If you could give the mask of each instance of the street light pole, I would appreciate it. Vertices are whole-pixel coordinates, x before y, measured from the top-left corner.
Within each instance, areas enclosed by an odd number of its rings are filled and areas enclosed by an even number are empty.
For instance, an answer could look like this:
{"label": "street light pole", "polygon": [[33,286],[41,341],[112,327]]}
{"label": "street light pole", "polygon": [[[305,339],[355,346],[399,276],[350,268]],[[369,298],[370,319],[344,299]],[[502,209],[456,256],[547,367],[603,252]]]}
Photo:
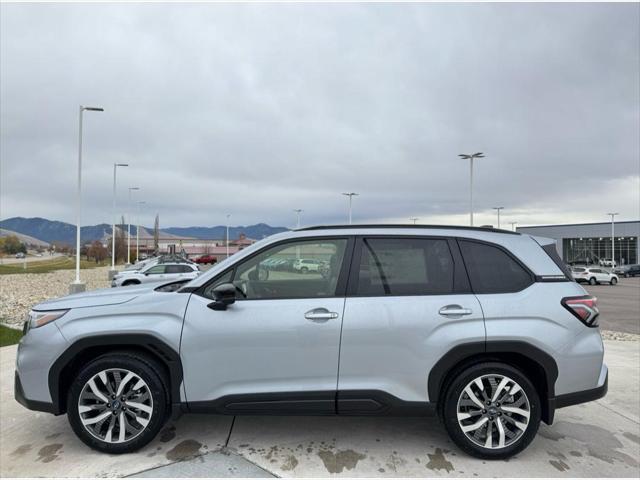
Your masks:
{"label": "street light pole", "polygon": [[113,219],[112,226],[112,265],[109,274],[110,281],[116,273],[115,264],[115,245],[116,233],[115,228],[117,219],[116,208],[116,175],[117,167],[128,167],[128,164],[120,163],[114,163],[113,168],[113,187],[112,210]]}
{"label": "street light pole", "polygon": [[131,240],[131,234],[130,230],[131,224],[132,209],[131,202],[131,192],[141,189],[138,187],[129,187],[128,190],[128,227],[127,250],[127,264],[129,265],[131,264],[130,260]]}
{"label": "street light pole", "polygon": [[231,216],[231,214],[226,214],[226,220],[227,218],[226,227],[226,258],[229,258],[229,220]]}
{"label": "street light pole", "polygon": [[493,207],[493,209],[497,211],[497,228],[499,229],[501,228],[500,219],[500,211],[505,208],[501,206],[499,207]]}
{"label": "street light pole", "polygon": [[300,215],[303,210],[301,209],[296,209],[292,210],[296,213],[296,219],[297,217],[296,224],[296,228],[300,228]]}
{"label": "street light pole", "polygon": [[349,198],[349,213],[348,217],[350,226],[352,223],[352,200],[353,196],[358,196],[359,194],[354,192],[351,192],[347,193],[342,193],[342,195],[350,197]]}
{"label": "street light pole", "polygon": [[70,293],[75,293],[85,291],[85,286],[80,280],[80,244],[81,240],[80,236],[81,228],[81,208],[82,190],[81,186],[82,174],[82,150],[83,128],[83,111],[90,111],[103,112],[105,109],[98,107],[87,107],[80,105],[79,108],[79,134],[78,149],[77,194],[76,217],[76,266],[75,279],[70,288]]}
{"label": "street light pole", "polygon": [[415,226],[416,223],[418,219],[419,221],[419,218],[417,217],[411,217],[408,219],[412,221]]}
{"label": "street light pole", "polygon": [[515,231],[515,225],[519,222],[515,221],[512,221],[514,222],[510,222],[510,223],[512,227],[512,231]]}
{"label": "street light pole", "polygon": [[136,262],[140,261],[139,260],[139,239],[140,217],[140,206],[146,203],[145,201],[138,201],[137,204],[137,216],[136,237]]}
{"label": "street light pole", "polygon": [[476,158],[484,158],[484,154],[482,152],[478,152],[473,154],[459,154],[458,156],[464,159],[470,159],[470,226],[473,226],[473,160]]}
{"label": "street light pole", "polygon": [[615,256],[615,249],[614,228],[614,217],[620,213],[615,212],[617,213],[607,213],[611,218],[611,237],[612,255],[611,257],[612,263],[611,267],[614,268]]}

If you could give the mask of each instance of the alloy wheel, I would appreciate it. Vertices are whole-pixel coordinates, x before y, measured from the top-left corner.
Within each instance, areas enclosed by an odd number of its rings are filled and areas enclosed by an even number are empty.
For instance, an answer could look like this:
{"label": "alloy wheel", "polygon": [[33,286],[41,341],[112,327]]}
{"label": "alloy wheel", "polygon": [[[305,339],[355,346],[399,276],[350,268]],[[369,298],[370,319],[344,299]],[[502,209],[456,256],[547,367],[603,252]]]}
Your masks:
{"label": "alloy wheel", "polygon": [[100,371],[86,382],[80,394],[78,402],[78,411],[82,425],[93,436],[102,441],[109,443],[119,443],[128,442],[142,433],[150,422],[153,411],[153,399],[147,383],[138,375],[128,370],[120,368],[113,368]]}
{"label": "alloy wheel", "polygon": [[485,448],[496,449],[508,447],[518,440],[528,428],[531,411],[530,403],[524,390],[516,381],[504,375],[496,374],[480,376],[469,382],[460,395],[457,406],[457,418],[459,426],[468,439],[477,445]]}

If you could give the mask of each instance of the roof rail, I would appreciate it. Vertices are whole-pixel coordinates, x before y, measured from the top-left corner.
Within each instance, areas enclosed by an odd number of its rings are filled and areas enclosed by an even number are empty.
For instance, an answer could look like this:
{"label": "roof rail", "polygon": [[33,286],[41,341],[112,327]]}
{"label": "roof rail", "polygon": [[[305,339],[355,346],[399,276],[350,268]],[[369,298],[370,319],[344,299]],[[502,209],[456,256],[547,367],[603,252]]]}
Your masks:
{"label": "roof rail", "polygon": [[477,227],[454,225],[434,225],[400,224],[354,224],[350,225],[346,224],[339,224],[335,225],[318,225],[294,229],[294,231],[308,231],[330,229],[374,229],[378,228],[383,229],[389,228],[416,229],[440,229],[463,230],[477,231],[517,235],[521,235],[521,233],[513,231],[488,227]]}

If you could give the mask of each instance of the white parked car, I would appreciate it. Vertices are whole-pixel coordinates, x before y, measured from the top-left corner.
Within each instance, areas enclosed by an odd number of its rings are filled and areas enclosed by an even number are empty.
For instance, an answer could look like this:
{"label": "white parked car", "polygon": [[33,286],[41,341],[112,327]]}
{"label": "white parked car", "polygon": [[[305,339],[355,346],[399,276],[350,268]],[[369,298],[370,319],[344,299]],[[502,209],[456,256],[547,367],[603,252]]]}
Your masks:
{"label": "white parked car", "polygon": [[294,262],[293,267],[294,271],[305,273],[310,272],[318,272],[325,264],[323,261],[315,259],[298,259]]}
{"label": "white parked car", "polygon": [[608,259],[603,259],[599,260],[599,265],[605,267],[612,267],[612,268],[617,266],[617,264],[614,260]]}
{"label": "white parked car", "polygon": [[133,285],[155,282],[196,278],[201,273],[196,265],[191,263],[181,262],[171,262],[167,263],[154,263],[146,265],[140,270],[123,271],[117,274],[113,279],[111,285],[113,287]]}
{"label": "white parked car", "polygon": [[615,286],[618,282],[618,276],[604,269],[596,267],[573,267],[571,271],[574,278],[578,283],[584,282],[593,285],[604,283],[608,283]]}

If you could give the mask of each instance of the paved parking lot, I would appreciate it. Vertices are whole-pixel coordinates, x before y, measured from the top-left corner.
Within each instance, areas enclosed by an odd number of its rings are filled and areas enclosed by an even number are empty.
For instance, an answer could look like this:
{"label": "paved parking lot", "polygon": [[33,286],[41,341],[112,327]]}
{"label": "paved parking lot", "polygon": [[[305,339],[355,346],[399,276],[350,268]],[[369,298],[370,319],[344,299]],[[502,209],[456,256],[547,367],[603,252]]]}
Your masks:
{"label": "paved parking lot", "polygon": [[600,324],[603,329],[628,333],[640,334],[640,277],[632,278],[621,278],[619,283],[615,287],[607,284],[593,286],[587,285],[585,287],[589,293],[598,297],[598,302],[601,313],[600,320]]}
{"label": "paved parking lot", "polygon": [[302,417],[236,417],[187,415],[168,425],[158,438],[140,452],[119,456],[105,455],[90,450],[74,436],[65,418],[26,410],[13,399],[13,369],[16,346],[0,348],[0,476],[138,476],[157,477],[180,476],[236,476],[240,477],[291,476],[412,476],[472,476],[557,477],[608,476],[637,477],[639,472],[640,448],[639,386],[640,382],[640,342],[606,341],[606,360],[611,370],[609,395],[600,401],[559,410],[553,427],[542,425],[538,437],[526,451],[509,461],[487,462],[467,457],[452,444],[436,418]]}

